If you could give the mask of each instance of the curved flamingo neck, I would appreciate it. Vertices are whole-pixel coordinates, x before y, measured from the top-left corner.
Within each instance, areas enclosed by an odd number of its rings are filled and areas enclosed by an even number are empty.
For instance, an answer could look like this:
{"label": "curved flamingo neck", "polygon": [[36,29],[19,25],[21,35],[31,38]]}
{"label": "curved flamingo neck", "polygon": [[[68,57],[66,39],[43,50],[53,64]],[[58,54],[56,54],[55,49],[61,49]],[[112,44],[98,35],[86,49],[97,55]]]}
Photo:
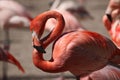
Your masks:
{"label": "curved flamingo neck", "polygon": [[49,18],[55,18],[57,21],[56,26],[52,31],[51,33],[46,36],[42,39],[40,40],[41,42],[40,43],[44,44],[42,45],[44,48],[48,45],[59,36],[60,36],[64,28],[65,24],[65,23],[64,19],[62,15],[56,11],[48,11],[44,12],[43,14],[41,14],[34,19],[31,23],[31,25],[30,29],[34,31],[35,32],[36,32],[38,39],[40,39],[44,31],[44,28],[46,23]]}
{"label": "curved flamingo neck", "polygon": [[[36,34],[36,35],[40,40],[38,42],[37,38],[33,37],[35,38],[33,38],[34,40],[33,44],[41,45],[45,48],[54,40],[61,35],[62,32],[64,28],[65,22],[62,15],[59,13],[55,11],[46,11],[48,12],[43,12],[45,13],[41,14],[34,19],[31,24],[31,28],[30,26],[31,30],[33,30]],[[62,67],[59,61],[55,59],[50,58],[52,59],[49,61],[44,60],[43,58],[43,54],[39,52],[35,49],[33,51],[33,62],[35,66],[43,70],[43,71],[50,72],[58,72],[65,71],[60,68]],[[45,25],[45,24],[49,18],[55,18],[57,21],[56,26],[51,32],[51,33],[46,36],[42,39],[40,39],[43,33]]]}

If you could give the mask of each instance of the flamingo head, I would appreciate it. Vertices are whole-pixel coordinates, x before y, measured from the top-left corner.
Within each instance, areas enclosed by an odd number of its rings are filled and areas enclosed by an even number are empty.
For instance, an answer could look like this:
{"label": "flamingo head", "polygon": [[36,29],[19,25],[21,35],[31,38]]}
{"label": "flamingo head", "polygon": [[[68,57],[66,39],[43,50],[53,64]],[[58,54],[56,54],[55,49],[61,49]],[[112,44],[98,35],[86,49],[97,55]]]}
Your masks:
{"label": "flamingo head", "polygon": [[112,25],[117,21],[120,20],[120,14],[119,16],[120,10],[118,9],[114,10],[111,14],[107,14],[103,16],[103,22],[107,29],[110,30]]}
{"label": "flamingo head", "polygon": [[[40,53],[46,53],[44,49],[41,44],[42,44],[40,40],[40,36],[41,37],[43,32],[42,32],[44,28],[39,27],[40,23],[39,21],[38,23],[38,19],[33,19],[31,22],[30,29],[32,32],[32,46]],[[41,33],[40,31],[39,33],[40,29],[42,29]]]}
{"label": "flamingo head", "polygon": [[40,43],[40,41],[36,34],[37,33],[33,31],[32,36],[32,40],[33,40],[32,44],[35,49],[40,53],[46,53],[46,52],[43,47]]}
{"label": "flamingo head", "polygon": [[108,31],[112,29],[111,28],[112,23],[111,22],[105,14],[103,17],[103,21],[104,25],[107,29]]}
{"label": "flamingo head", "polygon": [[114,11],[120,8],[120,0],[110,0],[107,8],[105,13],[106,13],[107,16],[110,21],[112,22],[112,15]]}

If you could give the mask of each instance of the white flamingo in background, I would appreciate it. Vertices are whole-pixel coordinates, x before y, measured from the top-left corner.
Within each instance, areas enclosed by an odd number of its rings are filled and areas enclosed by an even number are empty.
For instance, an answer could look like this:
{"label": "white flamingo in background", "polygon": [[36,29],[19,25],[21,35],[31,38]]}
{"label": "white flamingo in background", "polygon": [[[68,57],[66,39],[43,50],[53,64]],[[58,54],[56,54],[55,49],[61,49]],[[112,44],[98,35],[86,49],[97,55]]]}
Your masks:
{"label": "white flamingo in background", "polygon": [[[5,34],[5,38],[4,42],[5,40],[4,45],[4,49],[8,51],[10,46],[9,41],[9,28],[13,27],[17,27],[15,28],[20,27],[29,27],[30,23],[30,22],[32,19],[32,18],[25,7],[17,2],[13,0],[0,0],[0,28],[4,30]],[[7,69],[6,65],[7,67],[6,63],[3,63],[3,65],[5,69],[3,69],[3,75],[4,73],[3,78],[5,80],[7,80],[7,75],[6,71],[7,73]]]}

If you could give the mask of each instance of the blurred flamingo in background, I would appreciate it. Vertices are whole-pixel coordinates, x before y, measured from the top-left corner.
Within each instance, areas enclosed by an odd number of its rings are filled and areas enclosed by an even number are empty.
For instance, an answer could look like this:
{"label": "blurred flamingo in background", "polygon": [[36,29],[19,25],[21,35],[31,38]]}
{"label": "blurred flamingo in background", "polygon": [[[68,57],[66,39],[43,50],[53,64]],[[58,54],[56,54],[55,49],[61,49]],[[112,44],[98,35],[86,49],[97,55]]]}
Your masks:
{"label": "blurred flamingo in background", "polygon": [[11,63],[15,65],[23,72],[25,72],[20,63],[19,64],[19,60],[18,62],[16,58],[14,58],[14,56],[7,51],[3,49],[0,47],[0,61],[3,61]]}
{"label": "blurred flamingo in background", "polygon": [[[111,13],[112,19],[112,23],[106,15],[103,16],[103,22],[110,36],[110,37],[114,43],[119,49],[120,47],[120,19],[119,10],[117,9],[111,12],[113,13]],[[120,56],[116,56],[113,60],[118,64],[120,64]]]}
{"label": "blurred flamingo in background", "polygon": [[[10,47],[9,34],[9,28],[14,27],[14,28],[23,27],[29,27],[30,23],[30,22],[32,19],[32,18],[28,12],[28,11],[24,6],[13,0],[0,0],[0,29],[1,27],[4,31],[5,33],[4,37],[5,35],[4,45],[4,49],[8,51]],[[3,80],[7,80],[7,64],[5,63],[3,63]]]}
{"label": "blurred flamingo in background", "polygon": [[[77,15],[82,14],[82,10],[81,12],[77,10],[78,8],[78,6],[77,8],[74,2],[75,1],[64,1],[64,2],[60,4],[60,1],[62,0],[55,0],[55,1],[50,9],[50,10],[54,10],[60,12],[63,16],[65,20],[65,24],[66,22],[65,27],[63,32],[68,32],[74,30],[79,29],[83,30],[84,29],[74,14],[71,13],[76,13]],[[53,17],[52,19],[50,19],[47,21],[45,29],[49,31],[50,31],[55,27],[56,21]],[[65,7],[64,7],[67,3],[68,5]],[[73,12],[70,11],[71,9],[72,11]]]}
{"label": "blurred flamingo in background", "polygon": [[[44,71],[54,73],[60,72],[69,71],[77,77],[77,80],[79,80],[81,76],[83,76],[87,75],[92,72],[100,69],[107,65],[112,58],[116,55],[118,55],[120,54],[120,50],[114,45],[112,41],[105,37],[97,33],[88,31],[87,30],[83,31],[79,30],[75,30],[70,32],[67,32],[61,35],[62,32],[64,28],[65,24],[64,20],[62,16],[59,12],[53,11],[47,11],[42,14],[38,15],[31,23],[30,29],[33,31],[32,37],[33,39],[33,48],[34,46],[33,55],[33,62],[36,67]],[[45,37],[41,38],[44,31],[44,28],[46,23],[49,18],[55,18],[57,21],[55,28]],[[43,53],[45,53],[45,50],[44,50],[54,39],[55,41],[53,46],[52,57],[49,61],[43,59]]]}
{"label": "blurred flamingo in background", "polygon": [[66,11],[75,16],[76,16],[76,18],[84,19],[88,18],[93,19],[93,18],[90,14],[86,9],[84,5],[83,0],[82,2],[78,2],[78,0],[73,0],[75,1],[71,0],[54,0],[54,1],[51,7],[50,6],[50,10],[54,10],[53,9],[57,10],[63,14],[64,11]]}
{"label": "blurred flamingo in background", "polygon": [[111,37],[111,38],[118,47],[120,47],[120,41],[119,30],[120,16],[120,0],[110,0],[108,6],[106,10],[106,15],[103,16],[103,22],[109,33]]}
{"label": "blurred flamingo in background", "polygon": [[107,8],[105,13],[106,13],[107,16],[110,21],[112,22],[112,16],[111,15],[114,10],[118,9],[119,13],[120,11],[120,0],[110,0]]}
{"label": "blurred flamingo in background", "polygon": [[24,16],[26,18],[30,20],[32,20],[32,18],[29,12],[28,11],[23,5],[19,3],[14,0],[0,0],[0,8],[3,9],[8,9],[16,13],[20,16]]}
{"label": "blurred flamingo in background", "polygon": [[32,18],[25,8],[26,7],[24,7],[20,4],[13,0],[0,0],[0,28],[4,29],[5,31],[5,38],[6,36],[5,41],[8,43],[5,44],[6,48],[4,49],[8,48],[6,49],[9,50],[9,42],[8,44],[9,40],[8,42],[9,38],[9,28],[14,27],[14,28],[23,27],[29,27],[30,23],[30,22],[32,19]]}
{"label": "blurred flamingo in background", "polygon": [[120,20],[119,16],[115,18],[114,16],[114,19],[111,23],[105,14],[103,17],[103,22],[110,35],[111,38],[118,48],[119,46],[120,48],[120,31],[119,33],[120,27]]}

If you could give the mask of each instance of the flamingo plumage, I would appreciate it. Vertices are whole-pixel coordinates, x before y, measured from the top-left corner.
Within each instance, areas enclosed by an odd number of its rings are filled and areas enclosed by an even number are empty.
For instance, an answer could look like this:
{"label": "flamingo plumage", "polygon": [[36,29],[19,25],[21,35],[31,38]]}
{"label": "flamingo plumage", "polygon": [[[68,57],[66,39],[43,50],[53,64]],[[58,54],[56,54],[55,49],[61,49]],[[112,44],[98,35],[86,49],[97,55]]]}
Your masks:
{"label": "flamingo plumage", "polygon": [[[33,48],[34,46],[33,55],[33,62],[36,67],[44,71],[54,73],[60,72],[69,71],[76,76],[78,76],[78,80],[79,80],[79,77],[86,74],[86,75],[92,72],[100,69],[107,65],[112,58],[116,55],[119,55],[119,49],[115,46],[111,40],[97,33],[88,31],[86,29],[85,31],[77,30],[65,33],[62,35],[61,36],[62,31],[64,28],[65,24],[64,19],[61,14],[55,11],[47,11],[42,14],[38,15],[31,23],[30,29],[33,31],[32,37],[33,39]],[[45,24],[49,18],[55,18],[57,21],[56,27],[51,31],[51,33],[41,39],[41,37],[43,33],[45,25]],[[52,56],[51,60],[47,61],[48,60],[44,60],[42,52],[43,53],[45,53],[45,50],[44,50],[53,40],[57,40],[54,42]],[[71,64],[72,62],[72,66]]]}
{"label": "flamingo plumage", "polygon": [[19,70],[20,69],[23,73],[25,72],[23,68],[17,59],[11,54],[7,51],[3,49],[0,47],[0,61],[3,61],[11,63],[17,66]]}

